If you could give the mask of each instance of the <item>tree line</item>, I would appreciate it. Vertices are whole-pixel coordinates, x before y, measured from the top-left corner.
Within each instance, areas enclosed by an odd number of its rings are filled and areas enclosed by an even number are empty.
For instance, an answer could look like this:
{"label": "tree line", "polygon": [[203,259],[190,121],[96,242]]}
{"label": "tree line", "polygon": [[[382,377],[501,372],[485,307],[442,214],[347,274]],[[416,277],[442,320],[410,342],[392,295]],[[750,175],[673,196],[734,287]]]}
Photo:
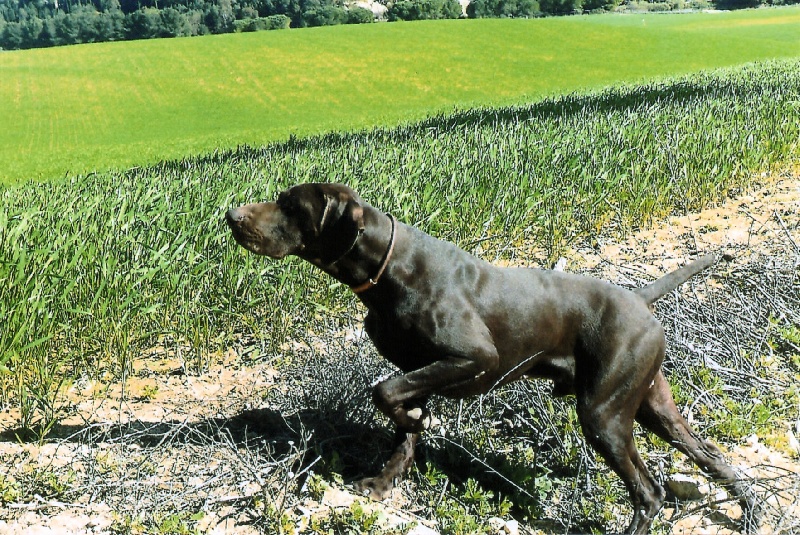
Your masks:
{"label": "tree line", "polygon": [[[0,0],[0,49],[22,49],[84,43],[254,31],[340,24],[372,23],[377,17],[371,10],[346,4],[344,0]],[[620,0],[471,0],[465,15],[472,18],[495,17],[530,17],[610,10],[616,7]],[[465,16],[458,0],[387,0],[385,16],[388,21],[457,18]],[[773,4],[799,2],[795,0],[709,0],[717,6],[726,9],[757,6],[763,1]]]}
{"label": "tree line", "polygon": [[[331,15],[325,8],[333,6],[332,0],[0,0],[0,48],[13,49],[56,46],[71,44],[167,37],[174,37],[287,28],[291,25],[304,26],[324,24]],[[348,21],[343,9],[343,16],[338,23]],[[354,10],[352,17],[361,14]]]}

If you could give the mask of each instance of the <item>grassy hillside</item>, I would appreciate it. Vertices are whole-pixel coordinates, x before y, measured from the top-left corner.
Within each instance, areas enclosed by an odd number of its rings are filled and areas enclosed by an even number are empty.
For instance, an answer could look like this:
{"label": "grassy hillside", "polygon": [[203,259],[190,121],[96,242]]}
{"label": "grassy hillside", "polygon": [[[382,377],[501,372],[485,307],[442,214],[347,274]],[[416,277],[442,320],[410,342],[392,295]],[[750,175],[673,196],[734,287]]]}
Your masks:
{"label": "grassy hillside", "polygon": [[534,244],[553,256],[578,240],[629,229],[675,210],[696,209],[748,184],[755,172],[787,164],[798,157],[800,133],[800,64],[795,60],[692,76],[664,82],[547,100],[522,108],[484,109],[438,117],[417,125],[358,134],[317,137],[255,150],[247,149],[119,173],[102,174],[43,184],[34,182],[0,191],[0,291],[0,362],[19,370],[13,377],[0,374],[0,404],[33,389],[52,394],[50,386],[34,383],[50,375],[40,368],[68,366],[78,373],[94,373],[101,369],[122,371],[137,353],[162,336],[191,345],[199,357],[225,347],[233,333],[245,331],[272,352],[290,337],[303,336],[319,307],[338,308],[346,298],[341,287],[308,275],[307,266],[263,261],[233,245],[220,219],[228,206],[274,196],[277,191],[293,183],[317,180],[350,183],[375,205],[434,234],[472,249],[478,242],[486,258],[509,256],[521,243]]}
{"label": "grassy hillside", "polygon": [[[292,483],[288,502],[272,501],[305,466],[271,447],[275,440],[301,445],[307,462],[313,460],[318,494],[327,482],[373,471],[380,460],[374,430],[386,425],[368,401],[369,383],[388,371],[370,350],[347,341],[342,331],[359,329],[362,311],[349,291],[297,261],[275,262],[250,254],[234,244],[221,219],[227,206],[270,197],[288,184],[315,179],[351,183],[374,205],[490,260],[524,258],[520,263],[546,264],[546,256],[594,239],[609,240],[668,212],[693,210],[749,186],[756,172],[789,166],[800,157],[800,60],[787,60],[541,100],[523,107],[480,109],[441,115],[416,124],[352,134],[333,134],[133,169],[0,189],[0,408],[7,421],[6,442],[15,443],[15,436],[61,434],[82,448],[108,442],[103,426],[116,420],[98,414],[64,428],[59,423],[74,414],[73,399],[123,406],[135,400],[126,388],[163,354],[173,355],[177,363],[151,372],[189,386],[212,369],[241,369],[245,378],[261,363],[275,368],[278,383],[252,389],[253,400],[240,405],[222,396],[223,413],[238,417],[242,407],[260,407],[285,422],[314,410],[323,415],[313,443],[264,425],[234,445],[232,459],[252,451],[266,480],[262,499],[242,500],[239,510],[265,524],[269,533],[306,487]],[[416,473],[420,518],[432,519],[448,533],[489,533],[486,518],[511,514],[528,523],[566,519],[562,532],[620,529],[628,513],[617,514],[624,490],[606,467],[586,451],[570,401],[550,399],[547,382],[525,382],[463,405],[443,401],[434,408],[456,427],[445,437],[432,434],[432,464]],[[786,423],[796,420],[798,356],[796,265],[786,252],[716,283],[725,292],[713,306],[700,299],[692,313],[684,300],[665,300],[659,313],[672,333],[668,367],[681,407],[691,406],[697,426],[714,440],[731,443],[755,434],[762,440],[785,441]],[[101,475],[103,489],[90,500],[107,501],[122,524],[142,520],[153,526],[175,511],[222,510],[201,496],[199,486],[175,487],[185,502],[163,499],[157,479],[146,492],[130,491],[133,477],[151,478],[147,467],[174,439],[147,434],[136,447],[147,464],[133,467],[139,453],[122,452],[122,460],[84,471]],[[15,475],[0,479],[0,516],[43,497],[73,504],[87,487],[79,468],[59,480],[49,471],[18,470],[17,457],[6,457]],[[779,260],[785,265],[780,286],[760,280]],[[490,465],[511,485],[482,487]],[[504,427],[508,406],[519,407],[522,424]],[[465,465],[452,480],[443,473],[449,458]],[[672,459],[653,443],[646,448],[671,467]],[[81,453],[86,463],[108,459],[105,454]],[[120,398],[109,398],[108,385],[122,385]],[[120,424],[125,441],[141,432]],[[359,441],[351,434],[353,422],[364,424]],[[220,471],[212,479],[231,482],[231,471]],[[140,505],[152,497],[155,510]]]}
{"label": "grassy hillside", "polygon": [[110,168],[121,168],[248,144],[255,144],[330,131],[344,131],[415,120],[437,112],[479,105],[506,105],[564,92],[770,58],[800,55],[800,7],[718,14],[607,16],[576,17],[535,20],[469,20],[331,27],[302,30],[90,45],[0,53],[0,183],[44,179]]}

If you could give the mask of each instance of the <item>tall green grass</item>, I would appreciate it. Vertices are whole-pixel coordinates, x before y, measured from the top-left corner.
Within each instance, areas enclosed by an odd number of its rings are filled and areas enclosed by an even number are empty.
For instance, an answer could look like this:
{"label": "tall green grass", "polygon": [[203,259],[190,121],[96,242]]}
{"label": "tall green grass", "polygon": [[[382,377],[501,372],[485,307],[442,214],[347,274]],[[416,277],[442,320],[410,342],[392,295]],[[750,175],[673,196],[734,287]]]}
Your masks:
{"label": "tall green grass", "polygon": [[133,358],[155,344],[182,349],[189,369],[202,369],[209,355],[245,336],[265,354],[275,354],[288,336],[303,336],[321,310],[336,311],[354,300],[347,290],[296,260],[276,262],[257,257],[232,243],[221,217],[228,206],[272,198],[286,186],[303,181],[334,181],[350,183],[369,201],[405,221],[475,252],[477,242],[488,259],[507,254],[523,241],[540,244],[552,256],[579,240],[601,232],[622,233],[671,212],[698,209],[750,184],[754,173],[790,163],[800,154],[800,60],[751,65],[654,83],[546,99],[525,107],[488,109],[442,115],[411,126],[292,140],[261,148],[243,147],[201,158],[169,162],[119,173],[95,174],[52,183],[30,183],[0,192],[0,299],[0,404],[19,404],[25,426],[48,426],[54,421],[61,378],[109,373],[124,377]]}
{"label": "tall green grass", "polygon": [[0,183],[56,178],[112,168],[125,168],[245,144],[258,144],[300,136],[404,123],[458,108],[517,104],[556,94],[774,58],[800,56],[800,7],[715,14],[597,16],[518,20],[465,20],[333,27],[181,39],[110,43],[0,53]]}

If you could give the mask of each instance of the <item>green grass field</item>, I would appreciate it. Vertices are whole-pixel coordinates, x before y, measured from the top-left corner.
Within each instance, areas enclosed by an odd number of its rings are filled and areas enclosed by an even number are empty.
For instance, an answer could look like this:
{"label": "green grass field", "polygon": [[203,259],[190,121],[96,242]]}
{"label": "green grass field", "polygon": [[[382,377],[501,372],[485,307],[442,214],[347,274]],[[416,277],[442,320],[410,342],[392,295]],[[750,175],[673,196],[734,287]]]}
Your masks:
{"label": "green grass field", "polygon": [[550,95],[772,58],[800,55],[800,7],[717,14],[596,16],[525,20],[468,20],[350,26],[179,39],[100,44],[0,53],[0,183],[49,179],[111,168],[123,168],[248,144],[255,144],[330,131],[347,131],[379,125],[398,124],[456,108],[519,103]]}

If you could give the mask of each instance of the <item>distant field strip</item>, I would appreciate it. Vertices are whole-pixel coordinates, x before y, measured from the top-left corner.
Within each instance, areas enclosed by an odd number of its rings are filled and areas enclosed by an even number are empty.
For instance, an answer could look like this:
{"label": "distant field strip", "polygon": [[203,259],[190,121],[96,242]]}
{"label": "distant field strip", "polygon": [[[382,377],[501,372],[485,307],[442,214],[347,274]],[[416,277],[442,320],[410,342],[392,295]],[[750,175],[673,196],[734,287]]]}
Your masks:
{"label": "distant field strip", "polygon": [[468,20],[346,26],[180,39],[111,43],[0,53],[0,184],[51,178],[113,168],[122,168],[222,149],[332,131],[344,131],[411,121],[455,108],[522,103],[550,95],[772,58],[800,56],[800,7],[713,14],[596,16],[524,20]]}

